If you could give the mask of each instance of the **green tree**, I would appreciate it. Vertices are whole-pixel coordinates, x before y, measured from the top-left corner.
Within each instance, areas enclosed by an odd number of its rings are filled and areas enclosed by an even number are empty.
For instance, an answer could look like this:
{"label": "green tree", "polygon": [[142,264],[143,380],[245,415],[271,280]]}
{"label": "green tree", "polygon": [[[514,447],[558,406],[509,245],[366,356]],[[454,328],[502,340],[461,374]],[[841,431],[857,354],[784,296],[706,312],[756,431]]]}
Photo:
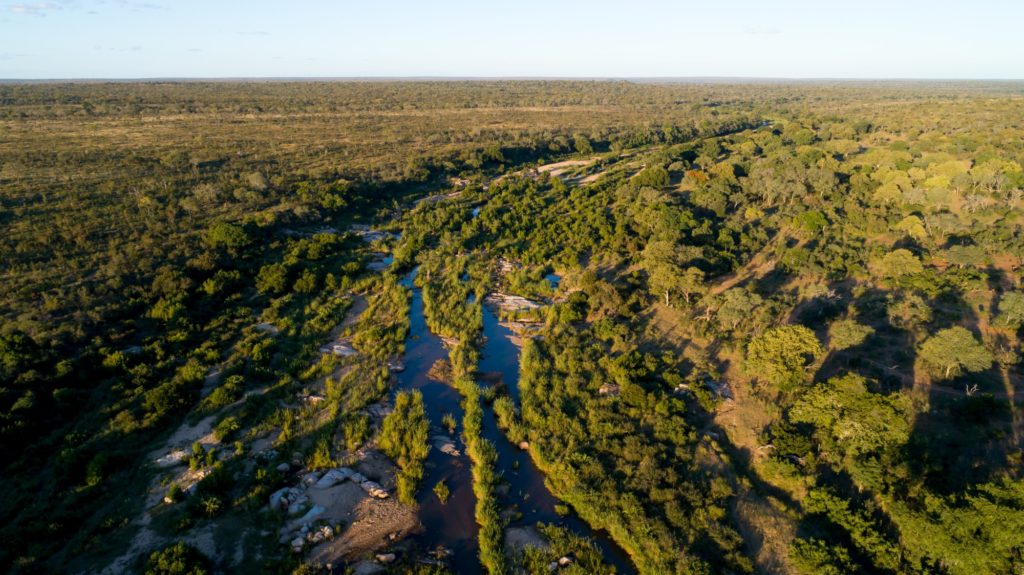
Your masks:
{"label": "green tree", "polygon": [[996,324],[1014,331],[1018,331],[1024,323],[1024,293],[1018,292],[1008,292],[1001,297],[998,304],[998,313],[995,319]]}
{"label": "green tree", "polygon": [[648,280],[650,291],[663,296],[666,306],[671,306],[671,295],[678,289],[679,269],[675,247],[670,241],[657,240],[648,242],[642,253],[642,264],[648,273]]}
{"label": "green tree", "polygon": [[886,310],[888,319],[892,325],[907,330],[914,331],[933,320],[932,310],[923,297],[914,293],[909,293],[899,296],[888,296]]}
{"label": "green tree", "polygon": [[734,330],[742,323],[750,318],[763,303],[763,299],[759,295],[749,292],[743,288],[736,287],[725,291],[722,295],[722,300],[716,314],[716,319],[723,329]]}
{"label": "green tree", "polygon": [[923,267],[919,259],[912,253],[908,250],[900,248],[892,251],[876,262],[875,267],[877,272],[881,277],[894,279],[923,272]]}
{"label": "green tree", "polygon": [[979,246],[973,245],[967,246],[961,245],[957,245],[946,250],[945,257],[950,264],[955,265],[960,268],[971,267],[978,267],[984,265],[987,259],[986,252]]}
{"label": "green tree", "polygon": [[838,545],[832,545],[821,539],[798,539],[793,541],[790,551],[790,557],[798,572],[804,575],[845,575],[855,573],[855,567],[846,549]]}
{"label": "green tree", "polygon": [[869,326],[861,324],[851,319],[841,319],[831,324],[829,328],[829,339],[831,347],[836,350],[844,350],[861,344],[869,337],[873,334],[875,330]]}
{"label": "green tree", "polygon": [[18,374],[39,360],[40,353],[38,345],[26,334],[19,332],[0,335],[0,380],[14,379]]}
{"label": "green tree", "polygon": [[637,174],[632,181],[638,186],[643,186],[655,188],[662,188],[668,186],[670,182],[670,176],[667,170],[663,167],[659,165],[653,165],[646,168]]}
{"label": "green tree", "polygon": [[257,289],[262,293],[267,293],[280,294],[286,292],[288,285],[288,271],[285,265],[278,263],[261,266],[257,276],[256,283]]}
{"label": "green tree", "polygon": [[593,148],[589,139],[584,134],[576,134],[574,137],[574,148],[578,153],[586,155],[593,153]]}
{"label": "green tree", "polygon": [[851,374],[832,379],[811,389],[794,404],[789,413],[790,422],[813,424],[819,431],[818,437],[822,439],[825,451],[836,449],[841,453],[856,457],[875,454],[888,448],[894,448],[904,445],[910,436],[910,415],[912,411],[908,398],[902,394],[883,395],[870,392],[867,388],[868,381],[860,376]]}
{"label": "green tree", "polygon": [[959,325],[939,331],[923,343],[919,351],[919,356],[931,374],[939,379],[947,379],[956,377],[964,373],[982,371],[990,367],[993,361],[993,355],[977,341],[972,333]]}
{"label": "green tree", "polygon": [[760,380],[778,387],[782,390],[788,390],[805,380],[804,368],[808,363],[808,359],[823,354],[822,347],[813,332],[804,326],[794,325],[786,325],[767,330],[754,338],[748,346],[745,370]]}
{"label": "green tree", "polygon": [[213,225],[206,233],[206,243],[212,247],[224,247],[232,250],[236,250],[247,246],[251,240],[243,227],[237,225],[225,222],[220,222]]}

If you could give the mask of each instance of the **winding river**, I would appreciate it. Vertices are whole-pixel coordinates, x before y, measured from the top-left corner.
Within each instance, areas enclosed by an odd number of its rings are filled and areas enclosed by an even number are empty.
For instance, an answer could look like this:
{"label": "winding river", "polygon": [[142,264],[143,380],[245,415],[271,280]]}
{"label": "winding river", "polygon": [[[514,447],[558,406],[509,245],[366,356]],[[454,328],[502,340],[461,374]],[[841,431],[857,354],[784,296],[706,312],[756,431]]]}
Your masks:
{"label": "winding river", "polygon": [[[484,573],[478,559],[477,527],[474,516],[475,498],[472,491],[471,465],[460,437],[462,415],[461,396],[453,387],[426,377],[433,362],[447,357],[448,353],[441,339],[429,331],[425,320],[421,290],[413,285],[415,270],[401,282],[412,290],[410,314],[410,332],[405,344],[404,371],[396,374],[398,382],[397,390],[418,390],[422,393],[427,416],[431,423],[431,436],[447,434],[440,425],[445,414],[452,414],[460,424],[453,438],[460,452],[459,456],[452,456],[432,447],[426,463],[426,475],[417,498],[420,507],[419,516],[425,529],[417,538],[428,550],[443,547],[451,552],[451,567],[458,574]],[[601,551],[606,562],[614,566],[618,573],[635,573],[627,554],[614,543],[606,533],[595,530],[574,515],[563,517],[554,512],[558,501],[544,485],[544,476],[536,467],[526,452],[511,444],[497,426],[493,410],[485,406],[483,436],[494,444],[498,453],[498,470],[509,487],[508,494],[500,497],[503,504],[514,505],[520,514],[509,526],[530,526],[540,522],[560,525],[593,541]],[[519,349],[513,341],[514,333],[502,324],[488,306],[483,306],[483,333],[486,338],[479,367],[481,373],[499,374],[512,399],[519,405]],[[432,491],[433,486],[443,479],[452,492],[446,504],[441,504]]]}

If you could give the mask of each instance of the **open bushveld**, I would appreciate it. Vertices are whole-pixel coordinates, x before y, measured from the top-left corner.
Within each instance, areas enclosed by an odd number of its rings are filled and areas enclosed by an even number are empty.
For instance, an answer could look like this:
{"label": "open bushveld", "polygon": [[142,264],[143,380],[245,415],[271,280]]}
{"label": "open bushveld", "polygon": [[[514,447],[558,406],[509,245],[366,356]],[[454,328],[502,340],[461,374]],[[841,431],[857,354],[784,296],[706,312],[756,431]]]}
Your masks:
{"label": "open bushveld", "polygon": [[1020,362],[1024,308],[1024,84],[1011,82],[803,82],[693,83],[603,81],[264,82],[0,83],[0,571],[15,573],[309,573],[350,568],[359,573],[763,573],[1020,574],[1024,568],[1024,376]]}

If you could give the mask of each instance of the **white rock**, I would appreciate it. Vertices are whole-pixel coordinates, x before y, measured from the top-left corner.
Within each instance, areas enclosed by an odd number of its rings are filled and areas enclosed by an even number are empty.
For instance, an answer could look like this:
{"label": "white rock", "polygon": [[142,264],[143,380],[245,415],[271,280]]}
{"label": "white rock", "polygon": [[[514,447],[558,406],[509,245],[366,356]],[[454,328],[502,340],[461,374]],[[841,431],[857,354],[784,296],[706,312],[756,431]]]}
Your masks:
{"label": "white rock", "polygon": [[562,567],[564,567],[570,565],[573,561],[572,559],[566,556],[562,556],[558,561],[558,565]]}
{"label": "white rock", "polygon": [[352,476],[352,471],[346,468],[331,469],[327,472],[316,482],[315,487],[322,489],[330,488],[331,487],[347,480]]}
{"label": "white rock", "polygon": [[278,509],[282,507],[282,501],[285,496],[289,493],[290,489],[289,487],[285,487],[280,489],[276,491],[270,496],[269,503],[271,509]]}
{"label": "white rock", "polygon": [[309,522],[325,512],[326,510],[323,506],[315,505],[307,511],[302,517],[299,521],[304,522]]}
{"label": "white rock", "polygon": [[321,475],[320,472],[310,472],[303,476],[302,480],[302,484],[308,486],[315,484],[319,480]]}
{"label": "white rock", "polygon": [[368,480],[360,484],[364,491],[365,491],[372,496],[379,499],[384,499],[388,497],[388,492],[375,482]]}
{"label": "white rock", "polygon": [[290,465],[287,463],[282,463],[278,465],[276,469],[281,472],[286,472],[290,470]]}
{"label": "white rock", "polygon": [[302,513],[307,509],[309,502],[309,498],[303,494],[290,504],[288,508],[288,514],[292,516],[298,515]]}
{"label": "white rock", "polygon": [[157,459],[155,463],[159,467],[171,467],[183,463],[187,456],[186,451],[179,449],[170,452],[167,454]]}
{"label": "white rock", "polygon": [[394,562],[396,559],[396,555],[393,553],[387,553],[385,554],[377,554],[376,557],[377,561],[381,563],[385,563],[385,564]]}

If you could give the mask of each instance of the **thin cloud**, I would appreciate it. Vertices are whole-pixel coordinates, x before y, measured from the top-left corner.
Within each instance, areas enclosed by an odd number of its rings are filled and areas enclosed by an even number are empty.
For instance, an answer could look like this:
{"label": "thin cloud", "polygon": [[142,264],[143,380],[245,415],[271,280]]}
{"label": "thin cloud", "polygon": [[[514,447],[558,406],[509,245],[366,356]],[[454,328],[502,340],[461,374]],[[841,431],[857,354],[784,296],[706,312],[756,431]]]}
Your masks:
{"label": "thin cloud", "polygon": [[268,36],[271,34],[267,31],[263,30],[255,30],[253,31],[241,31],[237,32],[238,35],[249,36]]}
{"label": "thin cloud", "polygon": [[167,9],[164,5],[147,2],[140,2],[128,0],[117,0],[117,4],[121,6],[133,9],[162,10]]}
{"label": "thin cloud", "polygon": [[63,5],[53,2],[36,2],[34,3],[22,3],[10,5],[9,10],[14,13],[24,15],[28,15],[40,17],[44,17],[50,12],[63,9]]}

